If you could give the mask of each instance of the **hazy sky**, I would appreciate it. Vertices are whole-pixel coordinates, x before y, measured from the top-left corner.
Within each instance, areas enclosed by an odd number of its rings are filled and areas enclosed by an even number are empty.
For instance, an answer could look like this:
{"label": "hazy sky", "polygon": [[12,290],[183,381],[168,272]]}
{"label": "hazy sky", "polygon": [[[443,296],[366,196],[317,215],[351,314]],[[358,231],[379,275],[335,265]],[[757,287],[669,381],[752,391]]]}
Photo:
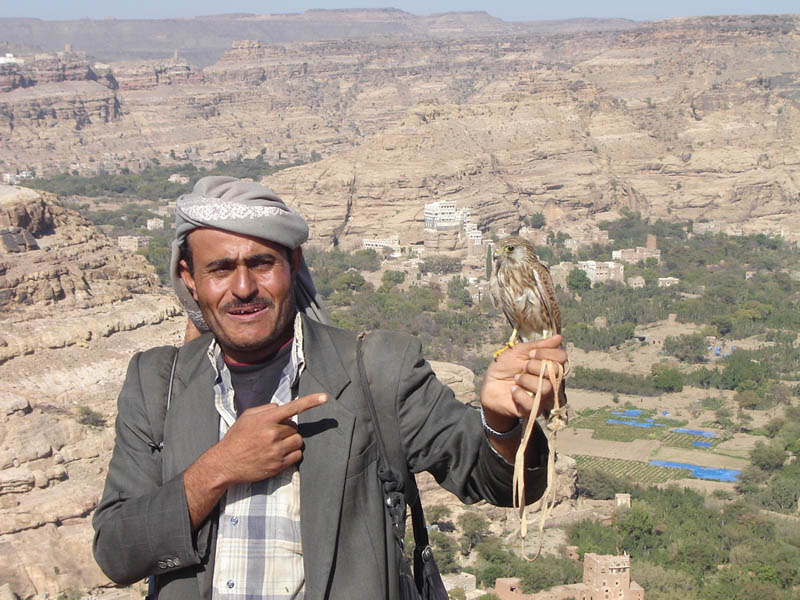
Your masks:
{"label": "hazy sky", "polygon": [[107,17],[126,18],[172,18],[236,12],[263,14],[268,13],[299,12],[312,8],[395,7],[418,15],[451,11],[482,10],[505,20],[529,20],[583,17],[618,17],[639,20],[654,20],[680,16],[731,14],[767,14],[800,12],[797,0],[693,0],[675,0],[668,2],[648,2],[640,0],[573,0],[558,2],[539,0],[488,1],[484,0],[402,0],[373,2],[353,0],[303,0],[298,2],[263,0],[141,0],[123,3],[100,0],[0,0],[0,17],[31,17],[51,20],[89,18],[98,19]]}

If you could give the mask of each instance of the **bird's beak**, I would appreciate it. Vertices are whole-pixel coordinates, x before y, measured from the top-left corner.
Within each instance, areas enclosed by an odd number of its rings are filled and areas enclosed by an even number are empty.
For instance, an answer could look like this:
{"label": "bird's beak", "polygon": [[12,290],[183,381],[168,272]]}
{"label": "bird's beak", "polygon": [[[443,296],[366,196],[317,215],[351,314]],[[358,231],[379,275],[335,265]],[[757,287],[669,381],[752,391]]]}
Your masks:
{"label": "bird's beak", "polygon": [[493,260],[496,261],[499,257],[498,251],[495,249],[493,252]]}

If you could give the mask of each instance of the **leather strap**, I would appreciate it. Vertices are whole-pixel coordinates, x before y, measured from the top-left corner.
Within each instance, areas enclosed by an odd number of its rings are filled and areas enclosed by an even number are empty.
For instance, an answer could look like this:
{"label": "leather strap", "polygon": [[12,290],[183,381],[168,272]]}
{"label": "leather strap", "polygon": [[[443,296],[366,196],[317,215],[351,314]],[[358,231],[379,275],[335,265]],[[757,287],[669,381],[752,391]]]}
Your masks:
{"label": "leather strap", "polygon": [[[385,494],[387,498],[387,508],[392,519],[395,537],[403,549],[403,535],[405,528],[405,511],[406,505],[410,506],[415,543],[414,560],[415,565],[414,572],[417,587],[421,589],[424,571],[423,565],[433,558],[420,497],[414,476],[408,469],[398,434],[399,427],[390,427],[385,430],[381,429],[376,408],[383,408],[384,423],[396,421],[396,415],[391,411],[386,410],[385,403],[376,406],[371,392],[363,359],[363,342],[367,333],[360,333],[357,339],[356,354],[362,388],[376,435],[381,465],[379,469],[379,477],[383,483]],[[390,460],[384,438],[384,430],[391,438],[389,447],[393,451],[394,461]],[[394,469],[397,465],[402,465],[402,470]],[[402,508],[398,505],[402,499]]]}

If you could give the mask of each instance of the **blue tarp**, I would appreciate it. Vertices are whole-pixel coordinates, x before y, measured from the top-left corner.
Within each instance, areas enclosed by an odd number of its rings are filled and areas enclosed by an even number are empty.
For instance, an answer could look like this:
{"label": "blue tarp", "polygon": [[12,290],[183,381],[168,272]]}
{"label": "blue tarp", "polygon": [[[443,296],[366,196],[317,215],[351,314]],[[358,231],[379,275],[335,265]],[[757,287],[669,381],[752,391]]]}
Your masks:
{"label": "blue tarp", "polygon": [[682,433],[696,435],[708,438],[716,438],[716,434],[713,432],[691,429],[680,428],[676,428],[671,431],[678,433]]}
{"label": "blue tarp", "polygon": [[656,466],[687,469],[691,471],[692,475],[700,479],[721,481],[728,482],[736,482],[741,471],[729,469],[704,467],[697,465],[657,460],[651,460],[649,464]]}
{"label": "blue tarp", "polygon": [[708,448],[713,446],[713,442],[699,441],[695,441],[691,443],[693,444],[691,445],[699,447],[704,447]]}
{"label": "blue tarp", "polygon": [[614,419],[610,419],[606,421],[609,424],[617,424],[630,426],[641,427],[649,428],[653,426],[653,423],[648,422],[630,421],[625,421]]}

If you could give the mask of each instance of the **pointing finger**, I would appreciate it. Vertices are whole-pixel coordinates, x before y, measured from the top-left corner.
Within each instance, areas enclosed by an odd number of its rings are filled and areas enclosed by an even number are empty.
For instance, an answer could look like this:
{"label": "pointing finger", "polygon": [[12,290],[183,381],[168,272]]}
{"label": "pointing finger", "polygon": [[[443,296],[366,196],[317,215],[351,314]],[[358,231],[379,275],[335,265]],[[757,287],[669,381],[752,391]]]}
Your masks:
{"label": "pointing finger", "polygon": [[286,420],[307,410],[326,403],[328,399],[327,394],[313,394],[297,398],[283,405],[278,406],[271,410],[270,415],[278,422]]}

